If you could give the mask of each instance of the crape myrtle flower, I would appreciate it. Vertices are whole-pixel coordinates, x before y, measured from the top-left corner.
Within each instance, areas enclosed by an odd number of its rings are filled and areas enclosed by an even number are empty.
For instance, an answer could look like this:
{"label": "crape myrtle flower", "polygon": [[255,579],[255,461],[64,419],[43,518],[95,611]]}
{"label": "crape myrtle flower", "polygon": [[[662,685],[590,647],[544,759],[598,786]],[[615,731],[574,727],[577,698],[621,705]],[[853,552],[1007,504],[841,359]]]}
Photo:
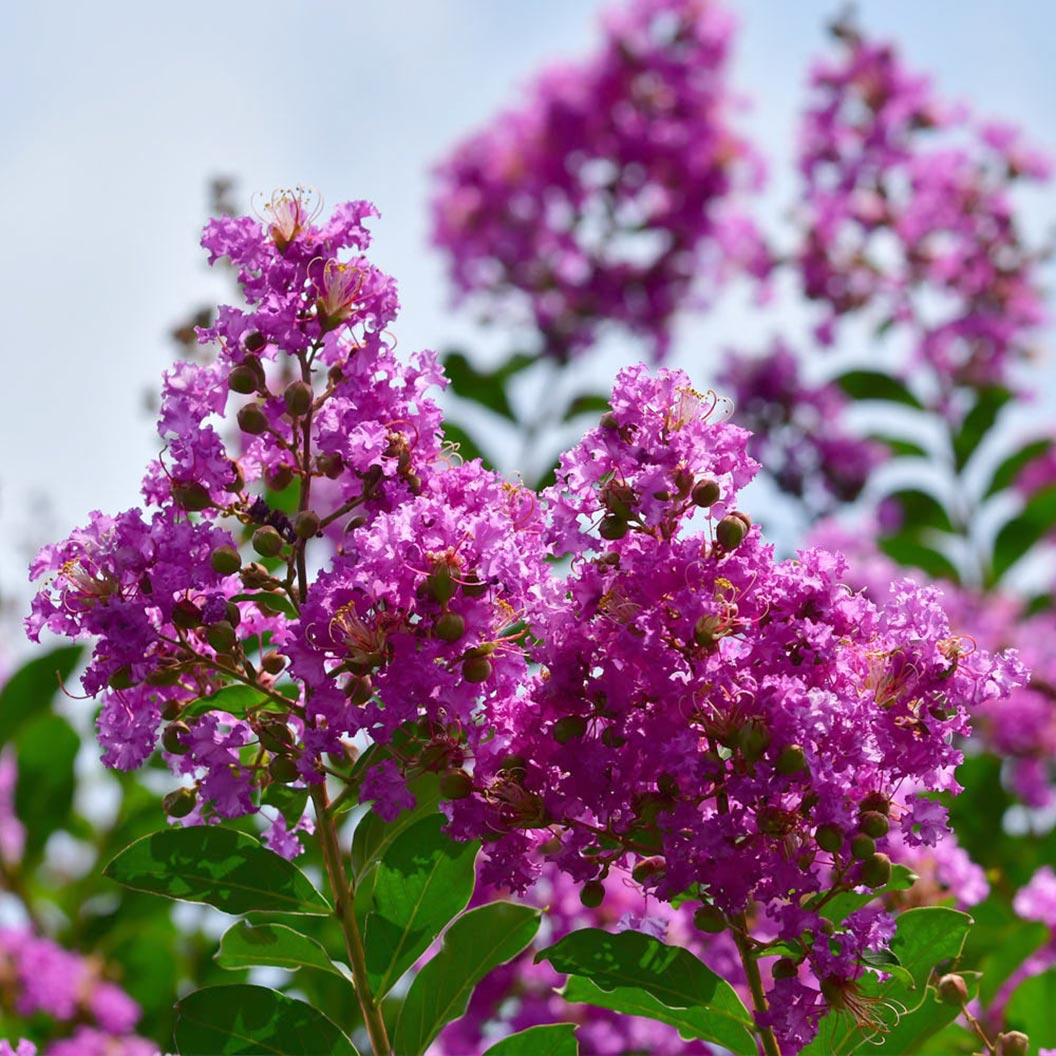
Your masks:
{"label": "crape myrtle flower", "polygon": [[951,385],[1008,384],[1014,363],[1028,354],[1045,314],[1039,276],[1041,253],[1025,243],[1014,214],[1012,194],[1018,182],[1049,179],[1050,164],[1010,126],[977,121],[966,108],[947,105],[936,96],[927,78],[909,72],[892,45],[868,40],[846,19],[833,27],[841,53],[816,63],[811,76],[812,95],[802,126],[799,165],[806,184],[802,213],[804,236],[798,256],[804,292],[829,310],[818,335],[831,342],[839,319],[867,309],[877,325],[904,330],[910,336],[916,362],[935,372],[944,395]]}
{"label": "crape myrtle flower", "polygon": [[557,484],[547,493],[555,552],[574,552],[565,601],[533,624],[541,671],[510,717],[509,754],[496,766],[481,758],[473,772],[473,793],[450,804],[455,834],[484,834],[487,879],[521,889],[530,883],[542,858],[584,885],[602,879],[614,868],[631,868],[632,879],[663,901],[691,891],[704,915],[731,921],[758,902],[774,920],[779,939],[799,946],[827,1004],[853,1008],[860,956],[878,941],[876,920],[853,916],[831,941],[816,942],[823,924],[811,901],[833,883],[878,888],[891,876],[887,834],[896,829],[907,845],[933,845],[946,830],[943,808],[916,790],[956,790],[954,736],[968,732],[968,711],[1005,693],[1022,673],[1013,657],[990,657],[951,632],[935,589],[900,581],[882,606],[843,586],[844,560],[814,549],[779,564],[747,516],[735,508],[737,491],[755,472],[744,431],[719,420],[715,401],[694,393],[683,373],[631,368],[618,375],[610,412],[561,463]]}
{"label": "crape myrtle flower", "polygon": [[766,276],[771,263],[756,229],[736,208],[743,192],[756,190],[762,182],[762,161],[730,121],[736,105],[725,80],[733,22],[726,10],[710,0],[631,0],[605,13],[601,46],[591,58],[547,69],[528,89],[523,102],[462,143],[436,171],[438,187],[433,204],[434,242],[446,253],[458,296],[471,299],[491,315],[508,314],[535,327],[543,354],[564,360],[589,348],[605,325],[614,324],[642,338],[651,356],[661,359],[669,348],[673,315],[683,306],[700,301],[734,271]]}
{"label": "crape myrtle flower", "polygon": [[738,423],[753,433],[747,450],[766,470],[781,490],[806,501],[812,508],[823,510],[839,503],[853,502],[886,454],[883,445],[855,436],[842,421],[850,402],[834,384],[811,385],[802,379],[796,355],[780,339],[762,356],[729,354],[717,381],[735,402]]}

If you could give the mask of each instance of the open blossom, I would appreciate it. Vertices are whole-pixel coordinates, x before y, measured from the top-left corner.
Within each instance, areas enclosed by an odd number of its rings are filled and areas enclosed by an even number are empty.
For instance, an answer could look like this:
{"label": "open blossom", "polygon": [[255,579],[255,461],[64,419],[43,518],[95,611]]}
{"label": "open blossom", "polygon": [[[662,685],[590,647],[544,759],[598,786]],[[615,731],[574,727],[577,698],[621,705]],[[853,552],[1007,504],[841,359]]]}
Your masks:
{"label": "open blossom", "polygon": [[732,20],[713,0],[633,0],[606,13],[601,48],[587,61],[550,68],[529,89],[525,101],[461,144],[437,170],[438,188],[433,204],[434,241],[448,254],[455,287],[491,314],[508,310],[538,330],[542,353],[564,360],[590,346],[605,323],[614,323],[643,338],[656,358],[666,354],[673,314],[740,268],[761,276],[770,268],[767,254],[753,225],[734,210],[741,192],[757,188],[763,175],[760,159],[730,121],[734,103],[725,80]]}
{"label": "open blossom", "polygon": [[911,337],[917,361],[934,371],[943,393],[952,384],[1008,383],[1012,365],[1027,354],[1045,315],[1039,279],[1040,253],[1025,242],[1014,215],[1012,196],[1016,181],[1049,179],[1050,165],[1009,126],[977,122],[965,108],[943,105],[926,78],[907,71],[893,46],[866,39],[845,21],[834,28],[842,54],[817,63],[812,74],[812,97],[802,129],[800,167],[805,180],[804,237],[799,259],[805,293],[830,311],[819,332],[830,341],[838,318],[867,309],[877,325],[903,327]]}

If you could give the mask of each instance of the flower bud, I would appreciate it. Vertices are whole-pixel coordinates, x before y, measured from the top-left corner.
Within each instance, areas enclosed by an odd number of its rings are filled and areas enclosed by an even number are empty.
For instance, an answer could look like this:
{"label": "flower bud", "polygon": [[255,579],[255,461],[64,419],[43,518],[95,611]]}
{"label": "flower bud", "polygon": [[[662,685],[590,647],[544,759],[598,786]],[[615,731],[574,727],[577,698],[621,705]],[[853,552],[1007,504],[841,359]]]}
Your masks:
{"label": "flower bud", "polygon": [[251,331],[244,336],[243,340],[243,344],[246,350],[252,353],[260,352],[266,346],[267,342],[266,338],[258,331]]}
{"label": "flower bud", "polygon": [[499,767],[499,771],[508,774],[518,776],[523,776],[527,764],[524,756],[515,753],[511,753],[504,757]]}
{"label": "flower bud", "polygon": [[251,540],[253,548],[263,557],[275,557],[281,553],[283,546],[283,541],[281,536],[275,528],[268,524],[257,529],[254,533]]}
{"label": "flower bud", "polygon": [[1029,1053],[1030,1041],[1028,1035],[1020,1031],[1012,1031],[999,1034],[996,1040],[996,1056],[1025,1056]]}
{"label": "flower bud", "polygon": [[266,468],[263,475],[266,486],[273,492],[282,492],[292,483],[294,475],[293,468],[284,462],[276,465]]}
{"label": "flower bud", "polygon": [[793,959],[787,957],[781,957],[774,965],[772,971],[772,975],[774,979],[779,979],[792,978],[798,976],[798,967]]}
{"label": "flower bud", "polygon": [[238,550],[234,546],[225,545],[217,548],[211,553],[210,563],[213,570],[220,575],[229,575],[237,573],[242,565],[242,559]]}
{"label": "flower bud", "polygon": [[167,816],[174,818],[184,818],[192,812],[197,802],[197,792],[192,788],[183,787],[172,791],[165,796],[162,801],[162,807]]}
{"label": "flower bud", "polygon": [[444,612],[436,620],[434,626],[434,633],[436,637],[443,641],[451,643],[456,642],[465,635],[465,620],[460,614],[453,612]]}
{"label": "flower bud", "polygon": [[610,410],[601,415],[599,422],[600,427],[607,430],[615,430],[619,428],[619,424],[614,413]]}
{"label": "flower bud", "polygon": [[692,488],[691,497],[694,504],[702,508],[708,508],[718,501],[721,496],[719,485],[712,479],[702,479]]}
{"label": "flower bud", "polygon": [[137,683],[132,676],[130,665],[123,665],[114,671],[110,676],[108,680],[109,687],[115,690],[124,690],[130,688]]}
{"label": "flower bud", "polygon": [[957,1007],[963,1007],[968,1001],[968,991],[966,983],[963,977],[957,974],[950,973],[941,977],[937,987],[939,999],[945,1004]]}
{"label": "flower bud", "polygon": [[493,666],[489,658],[485,656],[466,657],[462,665],[462,678],[469,683],[481,683],[487,680],[492,674]]}
{"label": "flower bud", "polygon": [[744,522],[740,517],[731,514],[722,518],[718,523],[715,530],[717,541],[724,551],[731,551],[737,548],[745,539],[748,529]]}
{"label": "flower bud", "polygon": [[283,398],[287,411],[291,417],[302,417],[310,410],[313,400],[313,392],[311,386],[302,380],[297,380],[288,385],[284,391]]}
{"label": "flower bud", "polygon": [[580,891],[580,900],[583,906],[591,909],[599,907],[603,903],[605,896],[605,889],[603,883],[598,880],[592,880],[585,883]]}
{"label": "flower bud", "polygon": [[863,813],[875,811],[880,813],[885,816],[888,816],[890,812],[890,799],[878,790],[867,794],[861,802],[860,809]]}
{"label": "flower bud", "polygon": [[182,508],[191,512],[199,512],[209,508],[213,505],[212,500],[207,489],[199,481],[189,483],[172,485],[171,493],[174,501]]}
{"label": "flower bud", "polygon": [[875,839],[863,833],[859,833],[852,838],[850,846],[852,856],[857,860],[864,861],[872,857],[876,851]]}
{"label": "flower bud", "polygon": [[602,538],[608,541],[615,541],[621,539],[627,534],[629,526],[626,519],[615,514],[608,514],[601,521],[598,528],[599,534]]}
{"label": "flower bud", "polygon": [[328,452],[319,455],[316,460],[316,465],[320,473],[321,473],[329,479],[337,479],[343,471],[344,467],[343,457],[338,452]]}
{"label": "flower bud", "polygon": [[[175,666],[166,664],[167,665],[161,666],[147,674],[144,680],[148,685],[155,687],[173,686],[179,681],[180,673],[179,669]],[[164,719],[168,717],[163,713]]]}
{"label": "flower bud", "polygon": [[369,701],[373,694],[373,684],[370,675],[365,674],[352,677],[347,685],[345,691],[349,701],[352,705],[358,707],[363,705]]}
{"label": "flower bud", "polygon": [[451,800],[468,798],[473,792],[473,782],[471,776],[463,769],[451,769],[442,774],[439,780],[439,789],[442,797]]}
{"label": "flower bud", "polygon": [[247,395],[256,391],[258,387],[258,375],[248,364],[240,364],[233,367],[228,377],[229,388],[236,393]]}
{"label": "flower bud", "polygon": [[806,754],[799,744],[791,744],[782,749],[777,758],[775,768],[780,775],[788,776],[803,771],[807,766]]}
{"label": "flower bud", "polygon": [[286,664],[286,658],[278,652],[273,650],[265,654],[261,661],[261,666],[268,674],[275,675],[279,674],[284,668]]}
{"label": "flower bud", "polygon": [[237,413],[236,417],[239,427],[242,431],[251,435],[258,435],[264,433],[269,427],[268,418],[259,403],[250,403],[243,406]]}
{"label": "flower bud", "polygon": [[237,643],[237,638],[234,627],[225,619],[209,626],[206,630],[206,637],[210,646],[219,654],[227,654],[233,651]]}
{"label": "flower bud", "polygon": [[627,738],[617,732],[614,726],[607,726],[602,732],[600,738],[602,744],[606,747],[614,749],[618,749],[627,743]]}
{"label": "flower bud", "polygon": [[889,832],[889,821],[885,815],[877,811],[868,811],[861,814],[859,821],[859,830],[866,835],[875,839],[881,838]]}
{"label": "flower bud", "polygon": [[560,744],[564,744],[573,739],[581,737],[587,732],[587,720],[581,716],[575,715],[567,715],[557,720],[553,727],[553,738]]}
{"label": "flower bud", "polygon": [[831,853],[835,853],[842,847],[844,839],[843,831],[836,825],[830,823],[819,826],[815,831],[815,841],[822,850]]}
{"label": "flower bud", "polygon": [[461,587],[462,594],[466,597],[475,598],[483,596],[487,590],[487,584],[480,580],[476,572],[469,572],[462,578]]}
{"label": "flower bud", "polygon": [[169,724],[165,729],[162,736],[162,744],[164,749],[171,754],[181,755],[186,754],[190,751],[190,746],[183,743],[182,736],[190,732],[190,727],[184,722],[178,720]]}
{"label": "flower bud", "polygon": [[201,624],[201,612],[198,606],[192,601],[188,599],[182,599],[173,604],[172,621],[175,626],[184,629],[195,628]]}
{"label": "flower bud", "polygon": [[739,729],[737,740],[741,751],[745,759],[750,762],[755,762],[763,755],[770,743],[771,733],[765,724],[760,719],[750,719]]}
{"label": "flower bud", "polygon": [[632,879],[637,883],[642,884],[651,879],[657,879],[663,876],[666,871],[666,861],[663,856],[655,855],[640,860],[632,870]]}
{"label": "flower bud", "polygon": [[451,566],[445,561],[440,561],[425,579],[425,592],[433,600],[443,605],[452,599],[457,589],[457,584],[455,580]]}
{"label": "flower bud", "polygon": [[317,513],[311,510],[304,510],[298,512],[294,517],[292,523],[294,533],[299,539],[306,540],[317,536],[320,530],[321,521]]}
{"label": "flower bud", "polygon": [[293,740],[292,734],[287,725],[280,721],[270,721],[259,728],[259,736],[260,744],[270,752],[275,753],[282,753],[292,746]]}
{"label": "flower bud", "polygon": [[241,622],[241,611],[237,603],[229,600],[225,605],[226,620],[233,627],[238,627]]}
{"label": "flower bud", "polygon": [[718,934],[727,929],[728,922],[723,912],[716,906],[709,904],[703,904],[694,913],[693,920],[694,926],[699,930],[711,934]]}
{"label": "flower bud", "polygon": [[171,699],[164,702],[160,709],[160,715],[163,720],[170,722],[178,718],[183,709],[183,702],[175,699]]}
{"label": "flower bud", "polygon": [[882,853],[876,853],[863,862],[860,874],[861,880],[864,885],[875,889],[883,886],[890,881],[892,873],[891,861],[887,855]]}
{"label": "flower bud", "polygon": [[300,776],[296,763],[289,755],[274,755],[268,765],[268,771],[273,781],[282,784],[286,784],[297,780]]}

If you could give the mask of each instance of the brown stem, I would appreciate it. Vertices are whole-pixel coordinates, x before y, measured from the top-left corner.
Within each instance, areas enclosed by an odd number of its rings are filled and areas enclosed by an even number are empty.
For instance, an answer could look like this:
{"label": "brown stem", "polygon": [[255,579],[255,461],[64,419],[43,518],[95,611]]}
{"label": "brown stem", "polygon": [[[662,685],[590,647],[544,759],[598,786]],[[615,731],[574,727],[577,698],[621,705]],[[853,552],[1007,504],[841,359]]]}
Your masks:
{"label": "brown stem", "polygon": [[[747,935],[747,924],[745,913],[731,918],[731,933],[737,946],[752,996],[755,1013],[766,1013],[768,1006],[757,961],[753,955]],[[766,1056],[781,1056],[780,1048],[771,1027],[760,1027],[757,1021],[757,1030]]]}
{"label": "brown stem", "polygon": [[312,798],[315,805],[316,821],[328,877],[334,898],[335,914],[341,926],[359,1003],[371,1044],[374,1056],[391,1056],[391,1047],[380,1007],[371,994],[364,948],[354,910],[354,892],[347,879],[333,818],[329,810],[328,796],[324,784],[313,787]]}

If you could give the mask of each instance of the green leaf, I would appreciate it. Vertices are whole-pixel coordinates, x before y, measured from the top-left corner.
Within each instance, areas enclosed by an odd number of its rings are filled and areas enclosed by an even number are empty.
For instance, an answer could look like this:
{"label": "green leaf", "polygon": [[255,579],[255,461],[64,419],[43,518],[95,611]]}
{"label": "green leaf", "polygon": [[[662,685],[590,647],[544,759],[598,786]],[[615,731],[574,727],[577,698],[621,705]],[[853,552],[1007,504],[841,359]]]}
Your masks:
{"label": "green leaf", "polygon": [[252,926],[245,921],[239,921],[225,932],[221,939],[220,948],[214,959],[222,968],[234,970],[256,966],[278,967],[292,972],[304,967],[316,968],[338,976],[347,981],[347,977],[332,961],[321,944],[282,924],[268,923]]}
{"label": "green leaf", "polygon": [[15,795],[15,811],[26,828],[26,855],[34,856],[41,851],[52,833],[68,824],[75,788],[74,764],[80,745],[80,738],[67,720],[59,716],[45,713],[21,725],[15,740],[17,754],[18,774]]}
{"label": "green leaf", "polygon": [[980,995],[984,1005],[989,1005],[1003,985],[1030,955],[1034,953],[1050,939],[1050,932],[1047,926],[1039,921],[1025,921],[1012,914],[981,964],[983,970]]}
{"label": "green leaf", "polygon": [[289,826],[293,826],[303,816],[308,798],[308,788],[298,788],[273,782],[266,788],[261,797],[261,803],[277,808]]}
{"label": "green leaf", "polygon": [[445,935],[441,949],[417,974],[404,1001],[393,1037],[393,1049],[402,1056],[421,1056],[446,1024],[464,1014],[473,989],[492,969],[512,959],[530,943],[538,930],[540,913],[538,909],[505,902],[493,902],[469,911],[454,922]]}
{"label": "green leaf", "polygon": [[[860,1047],[863,1053],[885,1056],[905,1056],[918,1050],[931,1038],[943,1031],[958,1018],[961,1011],[959,1007],[945,1004],[940,1001],[934,987],[928,986],[926,999],[911,1013],[900,1016],[889,1031],[872,1041],[863,1043]],[[978,979],[971,973],[962,973],[968,986],[969,998],[974,998],[978,987]],[[942,1050],[947,1053],[953,1050]]]}
{"label": "green leaf", "polygon": [[51,651],[28,662],[15,671],[0,691],[0,744],[7,743],[21,724],[32,715],[48,710],[52,701],[78,664],[84,651],[83,646],[66,646]]}
{"label": "green leaf", "polygon": [[258,591],[236,594],[228,600],[239,602],[248,602],[255,603],[260,610],[267,616],[277,611],[295,620],[298,616],[298,612],[289,597],[280,591]]}
{"label": "green leaf", "polygon": [[879,539],[879,549],[901,565],[921,569],[933,578],[944,579],[959,584],[960,576],[958,570],[945,555],[904,534],[900,534]]}
{"label": "green leaf", "polygon": [[485,1051],[484,1056],[579,1056],[579,1046],[574,1034],[578,1026],[572,1023],[562,1023],[550,1025],[535,1026],[508,1036]]}
{"label": "green leaf", "polygon": [[898,502],[904,518],[901,532],[907,534],[914,534],[929,528],[949,532],[954,530],[948,513],[940,501],[928,492],[913,487],[893,492],[888,498]]}
{"label": "green leaf", "polygon": [[997,583],[1009,569],[1019,561],[1032,547],[1056,527],[1056,484],[1037,491],[1028,501],[1022,512],[1007,522],[998,532],[995,540],[992,567],[992,583]]}
{"label": "green leaf", "polygon": [[923,404],[907,387],[903,382],[883,372],[868,370],[852,370],[837,377],[833,380],[848,396],[858,400],[878,400],[899,403],[916,408],[923,409]]}
{"label": "green leaf", "polygon": [[210,696],[200,697],[190,702],[181,714],[181,717],[196,716],[215,710],[227,712],[238,717],[244,717],[249,707],[260,703],[264,696],[261,692],[245,685],[237,684],[227,686]]}
{"label": "green leaf", "polygon": [[902,891],[910,889],[919,877],[905,865],[895,864],[892,868],[891,879],[883,887],[863,892],[847,891],[836,895],[823,905],[819,911],[822,916],[838,924],[852,913],[863,907],[885,893]]}
{"label": "green leaf", "polygon": [[476,441],[464,428],[449,420],[445,420],[442,428],[444,441],[450,444],[457,445],[459,456],[465,461],[470,461],[479,457],[486,468],[494,468],[494,463],[484,452]]}
{"label": "green leaf", "polygon": [[988,387],[979,391],[974,404],[965,416],[960,428],[954,437],[952,443],[956,468],[959,473],[965,466],[995,423],[1001,410],[1012,398],[1011,391],[1001,387]]}
{"label": "green leaf", "polygon": [[1032,1049],[1049,1048],[1056,1046],[1056,969],[1049,969],[1022,982],[1011,995],[1005,1010],[1007,1029],[1018,1029],[1029,1035]]}
{"label": "green leaf", "polygon": [[689,1010],[694,1016],[679,1015],[680,1023],[691,1024],[692,1036],[719,1043],[736,1053],[754,1054],[757,1050],[751,1029],[752,1017],[731,986],[685,949],[665,944],[636,930],[613,934],[596,928],[577,930],[536,955],[535,961],[548,960],[556,971],[586,979],[606,993],[607,1001],[603,1007],[670,1021],[671,1010]]}
{"label": "green leaf", "polygon": [[125,886],[179,900],[208,903],[226,912],[237,914],[254,911],[325,915],[332,912],[330,905],[296,866],[263,846],[250,836],[221,827],[202,826],[165,830],[142,838],[120,852],[104,870],[104,875]]}
{"label": "green leaf", "polygon": [[521,353],[512,356],[503,364],[491,372],[478,370],[462,352],[452,351],[443,358],[443,365],[452,389],[458,396],[476,403],[511,420],[516,421],[506,390],[506,384],[509,379],[535,362],[537,357]]}
{"label": "green leaf", "polygon": [[377,998],[382,998],[428,947],[447,923],[469,903],[475,883],[475,861],[480,842],[456,842],[440,831],[447,822],[442,815],[432,814],[411,825],[393,842],[378,865],[371,886],[370,909],[365,915],[364,936],[367,966],[371,992]]}
{"label": "green leaf", "polygon": [[563,421],[570,421],[581,415],[589,414],[597,416],[610,410],[610,401],[608,396],[600,394],[583,394],[574,398],[567,408],[563,417]]}
{"label": "green leaf", "polygon": [[985,491],[984,497],[989,497],[1010,487],[1016,480],[1023,469],[1030,463],[1048,453],[1053,448],[1053,440],[1049,438],[1042,438],[1030,442],[1008,456],[997,466]]}
{"label": "green leaf", "polygon": [[358,822],[353,834],[351,853],[352,870],[355,876],[360,878],[385,855],[388,849],[405,830],[430,814],[437,814],[440,798],[438,774],[426,773],[408,783],[408,788],[415,798],[415,806],[402,812],[390,822],[385,822],[371,809]]}
{"label": "green leaf", "polygon": [[872,434],[869,439],[883,444],[888,447],[892,455],[899,457],[914,457],[931,458],[929,452],[920,443],[903,438],[885,434]]}
{"label": "green leaf", "polygon": [[193,992],[176,1004],[177,1019],[174,1034],[176,1044],[181,1056],[259,1056],[264,1053],[279,1056],[358,1056],[357,1051],[342,1031],[328,1018],[307,1004],[270,989],[256,986],[237,985],[212,987]]}

